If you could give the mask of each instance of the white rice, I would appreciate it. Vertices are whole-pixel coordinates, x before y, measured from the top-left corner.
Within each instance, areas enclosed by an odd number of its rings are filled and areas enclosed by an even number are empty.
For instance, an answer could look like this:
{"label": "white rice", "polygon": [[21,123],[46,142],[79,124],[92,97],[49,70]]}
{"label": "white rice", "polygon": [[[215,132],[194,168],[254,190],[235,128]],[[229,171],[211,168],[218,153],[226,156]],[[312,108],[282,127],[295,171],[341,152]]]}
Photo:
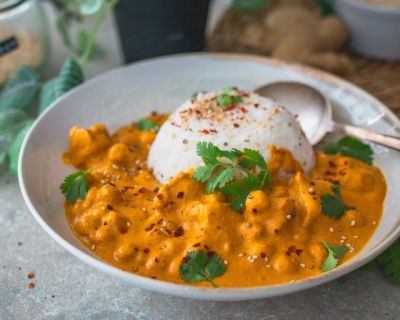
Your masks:
{"label": "white rice", "polygon": [[148,164],[159,181],[164,183],[181,172],[202,165],[202,160],[196,153],[196,144],[200,141],[210,141],[222,149],[229,149],[236,148],[241,150],[245,148],[257,149],[268,160],[270,156],[268,149],[270,145],[286,148],[302,166],[305,172],[309,172],[313,168],[315,161],[313,149],[303,133],[298,122],[291,113],[271,100],[251,92],[237,91],[242,96],[243,102],[228,110],[218,105],[215,98],[221,92],[213,92],[205,94],[199,94],[196,99],[187,100],[176,110],[162,126],[150,150]]}

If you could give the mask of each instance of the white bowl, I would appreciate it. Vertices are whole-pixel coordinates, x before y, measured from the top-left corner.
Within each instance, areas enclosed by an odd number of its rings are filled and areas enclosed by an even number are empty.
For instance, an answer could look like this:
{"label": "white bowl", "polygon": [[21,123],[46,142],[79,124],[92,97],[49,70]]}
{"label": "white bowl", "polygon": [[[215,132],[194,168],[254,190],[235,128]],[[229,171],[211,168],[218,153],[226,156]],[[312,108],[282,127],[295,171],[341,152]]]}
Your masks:
{"label": "white bowl", "polygon": [[229,54],[187,54],[148,60],[115,70],[93,79],[72,91],[57,101],[38,119],[25,140],[21,153],[19,168],[19,181],[23,196],[34,217],[47,233],[69,252],[88,264],[102,271],[139,287],[178,296],[212,300],[242,300],[268,297],[285,294],[312,287],[334,279],[356,269],[378,255],[394,241],[400,233],[399,224],[400,220],[399,199],[400,190],[398,165],[400,161],[400,154],[384,148],[375,148],[376,155],[375,162],[383,171],[388,183],[388,193],[382,220],[376,232],[366,246],[356,257],[332,271],[310,279],[278,285],[247,288],[208,288],[174,284],[144,277],[120,270],[100,260],[82,245],[72,233],[64,216],[63,197],[59,191],[59,185],[63,178],[75,169],[65,166],[60,157],[67,147],[67,138],[70,127],[75,125],[87,127],[94,123],[104,123],[112,130],[146,115],[151,111],[170,112],[194,92],[200,90],[212,90],[234,85],[248,90],[270,81],[285,80],[301,81],[319,88],[333,102],[335,118],[390,134],[399,134],[400,122],[385,106],[362,90],[332,75],[309,68],[254,56]]}
{"label": "white bowl", "polygon": [[368,3],[361,0],[334,0],[334,6],[336,14],[344,21],[350,30],[350,47],[356,52],[368,57],[382,59],[396,60],[400,58],[400,9],[396,8]]}

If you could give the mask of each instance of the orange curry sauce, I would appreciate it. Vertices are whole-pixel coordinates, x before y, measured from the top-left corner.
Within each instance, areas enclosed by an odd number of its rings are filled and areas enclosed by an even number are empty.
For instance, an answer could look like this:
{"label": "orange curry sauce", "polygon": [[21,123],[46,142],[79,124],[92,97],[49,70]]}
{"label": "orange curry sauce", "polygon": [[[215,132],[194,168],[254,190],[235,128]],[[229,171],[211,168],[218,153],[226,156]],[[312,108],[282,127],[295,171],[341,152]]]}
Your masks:
{"label": "orange curry sauce", "polygon": [[[186,253],[195,250],[212,251],[217,252],[227,266],[226,274],[213,280],[217,285],[223,287],[242,287],[284,283],[321,274],[321,265],[328,254],[321,241],[336,245],[345,244],[349,249],[339,263],[350,259],[362,249],[376,229],[381,216],[386,190],[385,180],[379,169],[352,158],[340,156],[330,156],[317,152],[317,164],[309,176],[305,176],[300,167],[288,151],[271,147],[272,158],[267,162],[273,177],[272,189],[254,191],[248,196],[244,213],[233,211],[224,195],[218,193],[206,194],[203,185],[194,181],[189,173],[181,173],[166,185],[160,185],[145,165],[150,145],[156,136],[156,132],[140,131],[133,125],[123,127],[110,136],[104,125],[95,125],[88,129],[71,128],[69,150],[64,156],[65,162],[83,170],[91,168],[89,179],[91,186],[85,200],[79,200],[73,205],[65,203],[66,216],[73,231],[80,241],[102,259],[123,270],[158,279],[178,283],[184,283],[179,274],[179,267]],[[332,183],[340,183],[342,198],[345,204],[356,209],[347,211],[340,219],[334,219],[321,214],[320,196],[331,192]],[[291,178],[283,179],[277,176],[281,168],[294,174]],[[155,115],[148,118],[160,124],[165,120],[166,116]],[[206,282],[194,284],[208,286]]]}

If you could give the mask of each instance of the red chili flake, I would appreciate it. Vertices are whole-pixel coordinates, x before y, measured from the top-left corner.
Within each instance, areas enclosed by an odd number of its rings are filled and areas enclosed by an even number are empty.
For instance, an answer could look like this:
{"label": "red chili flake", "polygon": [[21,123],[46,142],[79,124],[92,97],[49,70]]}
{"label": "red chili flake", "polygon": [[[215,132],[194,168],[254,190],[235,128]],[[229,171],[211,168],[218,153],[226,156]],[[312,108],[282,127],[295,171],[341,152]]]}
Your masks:
{"label": "red chili flake", "polygon": [[157,198],[160,200],[162,200],[164,196],[162,195],[164,194],[159,193],[158,195],[157,193]]}
{"label": "red chili flake", "polygon": [[309,183],[313,186],[315,186],[315,183],[312,181]]}
{"label": "red chili flake", "polygon": [[160,190],[158,189],[160,188],[156,187],[152,189],[152,192],[156,193]]}
{"label": "red chili flake", "polygon": [[178,199],[182,199],[184,196],[184,192],[180,191],[181,192],[178,192],[176,196]]}
{"label": "red chili flake", "polygon": [[117,186],[112,182],[109,182],[108,184],[113,187]]}
{"label": "red chili flake", "polygon": [[331,160],[329,162],[329,166],[332,168],[336,168],[336,164]]}
{"label": "red chili flake", "polygon": [[198,131],[201,133],[206,134],[210,134],[210,131],[207,129],[203,129]]}
{"label": "red chili flake", "polygon": [[153,223],[149,225],[145,228],[145,232],[146,230],[147,232],[152,230],[154,228],[155,224]]}
{"label": "red chili flake", "polygon": [[146,254],[147,254],[151,251],[150,250],[149,248],[145,248],[144,250],[143,248],[143,252]]}
{"label": "red chili flake", "polygon": [[28,288],[31,289],[35,288],[35,284],[31,282],[31,283],[28,284]]}
{"label": "red chili flake", "polygon": [[121,234],[126,234],[128,232],[128,228],[127,227],[123,227],[119,230]]}
{"label": "red chili flake", "polygon": [[114,208],[109,204],[108,203],[106,207],[107,209],[108,210],[114,210]]}
{"label": "red chili flake", "polygon": [[170,201],[169,204],[172,205],[174,204],[174,201]]}
{"label": "red chili flake", "polygon": [[217,229],[220,230],[222,228],[219,226],[217,226]]}
{"label": "red chili flake", "polygon": [[274,231],[276,235],[277,234],[279,233],[279,229],[275,229]]}
{"label": "red chili flake", "polygon": [[160,260],[157,258],[155,258],[155,261],[157,264]]}
{"label": "red chili flake", "polygon": [[190,260],[190,256],[187,255],[183,257],[182,262],[182,263],[186,263]]}
{"label": "red chili flake", "polygon": [[347,173],[343,170],[340,170],[339,173],[339,175],[343,176]]}
{"label": "red chili flake", "polygon": [[136,246],[134,249],[137,253],[139,250]]}
{"label": "red chili flake", "polygon": [[208,130],[212,133],[216,133],[214,134],[218,133],[218,131],[214,129],[213,129]]}
{"label": "red chili flake", "polygon": [[35,273],[33,272],[28,272],[27,276],[30,280],[31,279],[35,277]]}
{"label": "red chili flake", "polygon": [[235,123],[232,125],[236,128],[239,128],[240,127],[239,124]]}
{"label": "red chili flake", "polygon": [[194,247],[198,247],[202,244],[199,243],[196,243],[192,246]]}
{"label": "red chili flake", "polygon": [[247,113],[248,111],[246,108],[242,107],[240,107],[240,111],[244,113]]}
{"label": "red chili flake", "polygon": [[150,278],[154,279],[158,279],[157,278],[156,276],[150,276]]}
{"label": "red chili flake", "polygon": [[329,170],[326,170],[325,173],[325,175],[330,175],[335,176],[336,174],[336,173]]}
{"label": "red chili flake", "polygon": [[22,246],[23,244],[23,242],[19,241],[18,240],[18,244],[17,242],[18,246]]}
{"label": "red chili flake", "polygon": [[172,232],[174,233],[172,233],[174,237],[178,237],[183,236],[184,232],[184,229],[182,227],[178,227],[177,229]]}
{"label": "red chili flake", "polygon": [[140,193],[144,193],[148,191],[146,188],[143,187],[138,190]]}
{"label": "red chili flake", "polygon": [[263,260],[266,256],[266,254],[262,252],[261,251],[260,256]]}
{"label": "red chili flake", "polygon": [[208,257],[211,257],[215,255],[217,253],[214,251],[208,251],[207,254]]}
{"label": "red chili flake", "polygon": [[258,108],[259,107],[259,103],[255,103],[254,106],[256,108]]}
{"label": "red chili flake", "polygon": [[293,252],[294,253],[298,256],[302,253],[303,250],[302,249],[298,249],[296,246],[292,245],[290,247],[289,245],[287,252],[286,250],[286,255],[290,256]]}
{"label": "red chili flake", "polygon": [[252,211],[253,213],[257,213],[259,211],[255,208],[253,208]]}

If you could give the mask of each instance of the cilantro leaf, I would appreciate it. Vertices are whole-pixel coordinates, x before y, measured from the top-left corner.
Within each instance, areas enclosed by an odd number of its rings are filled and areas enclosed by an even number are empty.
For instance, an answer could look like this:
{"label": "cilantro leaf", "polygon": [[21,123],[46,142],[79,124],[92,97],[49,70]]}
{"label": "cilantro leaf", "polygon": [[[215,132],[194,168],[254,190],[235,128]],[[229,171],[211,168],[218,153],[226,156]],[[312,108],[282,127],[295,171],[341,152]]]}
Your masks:
{"label": "cilantro leaf", "polygon": [[[199,142],[196,147],[197,153],[202,159],[205,165],[197,168],[193,175],[193,179],[202,183],[206,183],[206,192],[209,193],[216,191],[220,191],[231,198],[231,208],[238,211],[243,210],[245,206],[246,199],[250,192],[270,185],[272,176],[263,157],[259,151],[250,149],[245,149],[242,151],[236,149],[228,150],[222,150],[210,142]],[[235,181],[235,171],[240,172],[242,178]],[[259,171],[255,174],[256,169]]]}
{"label": "cilantro leaf", "polygon": [[327,250],[328,251],[328,255],[321,267],[322,272],[327,272],[337,267],[339,259],[344,256],[344,255],[347,251],[348,250],[346,246],[342,245],[337,246],[335,245],[328,244],[327,242],[323,241],[322,241],[324,246]]}
{"label": "cilantro leaf", "polygon": [[186,281],[192,283],[200,282],[205,281],[209,282],[213,287],[216,287],[212,280],[217,277],[222,276],[226,271],[226,267],[220,257],[215,253],[209,255],[201,250],[197,251],[192,251],[187,253],[183,259],[181,264],[179,268],[179,273],[181,278]]}
{"label": "cilantro leaf", "polygon": [[323,149],[324,152],[328,154],[339,154],[350,157],[355,158],[364,162],[368,164],[372,164],[373,158],[373,153],[372,148],[368,145],[357,139],[347,136],[342,138],[336,143],[327,144]]}
{"label": "cilantro leaf", "polygon": [[364,269],[369,267],[382,266],[385,274],[391,281],[397,284],[400,284],[400,238],[395,243],[391,245],[388,249],[364,267]]}
{"label": "cilantro leaf", "polygon": [[67,200],[71,204],[75,204],[78,199],[83,199],[82,200],[86,198],[87,191],[89,190],[89,183],[86,176],[90,173],[90,169],[83,172],[79,171],[69,175],[66,177],[60,187],[61,192],[64,194]]}
{"label": "cilantro leaf", "polygon": [[233,88],[229,87],[223,90],[223,93],[216,96],[216,100],[219,106],[224,107],[232,107],[244,101],[240,95],[235,95],[235,92]]}
{"label": "cilantro leaf", "polygon": [[159,126],[151,120],[146,118],[138,121],[136,125],[137,125],[137,128],[141,131],[154,131],[158,130]]}
{"label": "cilantro leaf", "polygon": [[335,185],[332,185],[331,189],[334,194],[335,195],[327,194],[327,193],[322,195],[321,198],[321,212],[325,215],[334,218],[340,218],[347,210],[354,209],[350,207],[349,207],[343,203],[340,192],[340,188],[339,185],[333,184]]}

